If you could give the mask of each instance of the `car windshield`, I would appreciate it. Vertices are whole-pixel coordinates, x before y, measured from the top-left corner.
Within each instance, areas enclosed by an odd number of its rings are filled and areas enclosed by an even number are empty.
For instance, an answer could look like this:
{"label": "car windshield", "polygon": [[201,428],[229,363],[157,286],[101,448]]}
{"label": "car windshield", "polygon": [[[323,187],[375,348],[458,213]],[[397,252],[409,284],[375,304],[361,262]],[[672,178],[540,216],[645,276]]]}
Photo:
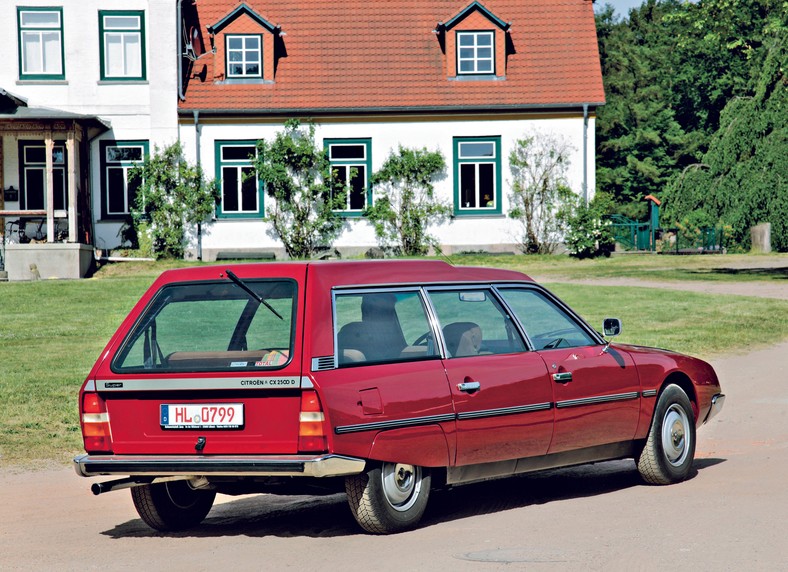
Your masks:
{"label": "car windshield", "polygon": [[138,320],[125,340],[112,365],[113,370],[121,373],[139,371],[226,371],[274,369],[287,365],[292,355],[293,328],[295,312],[296,288],[295,282],[288,280],[248,280],[243,282],[251,292],[232,282],[188,283],[166,286],[160,290]]}

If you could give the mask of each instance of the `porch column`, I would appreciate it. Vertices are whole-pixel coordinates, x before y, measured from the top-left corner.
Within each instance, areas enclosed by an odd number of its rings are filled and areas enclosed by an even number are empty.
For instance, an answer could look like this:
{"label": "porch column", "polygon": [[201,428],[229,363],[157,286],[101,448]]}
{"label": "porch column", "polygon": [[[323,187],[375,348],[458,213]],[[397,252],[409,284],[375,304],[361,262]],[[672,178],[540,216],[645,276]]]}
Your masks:
{"label": "porch column", "polygon": [[75,140],[75,132],[72,128],[67,134],[66,146],[68,170],[67,184],[68,202],[68,242],[73,243],[77,242],[77,205],[78,201],[77,194],[77,181],[76,177],[77,163],[77,158]]}
{"label": "porch column", "polygon": [[51,131],[48,131],[45,137],[46,183],[47,239],[48,244],[54,242],[55,233],[54,232],[54,195],[53,156],[54,142]]}

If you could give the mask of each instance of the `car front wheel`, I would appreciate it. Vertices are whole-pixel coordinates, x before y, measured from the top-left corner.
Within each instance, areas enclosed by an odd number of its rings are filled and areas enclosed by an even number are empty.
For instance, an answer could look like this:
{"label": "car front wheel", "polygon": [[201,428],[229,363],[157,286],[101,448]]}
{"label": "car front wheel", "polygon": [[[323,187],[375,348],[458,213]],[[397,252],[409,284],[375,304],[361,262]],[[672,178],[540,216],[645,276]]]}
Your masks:
{"label": "car front wheel", "polygon": [[695,429],[694,416],[691,404],[686,394],[679,386],[671,384],[666,387],[657,403],[647,441],[638,461],[638,469],[643,479],[650,484],[663,485],[685,480],[690,474],[694,457],[695,445]]}
{"label": "car front wheel", "polygon": [[349,506],[358,524],[368,532],[379,534],[387,534],[403,531],[413,527],[419,522],[425,511],[430,492],[431,478],[428,470],[419,466],[399,463],[381,463],[364,473],[347,477],[345,483]]}
{"label": "car front wheel", "polygon": [[154,529],[161,531],[175,531],[187,529],[197,525],[202,521],[211,509],[216,495],[215,491],[194,489],[190,486],[188,481],[173,481],[163,483],[139,486],[131,488],[131,493],[134,505],[139,515],[145,523]]}

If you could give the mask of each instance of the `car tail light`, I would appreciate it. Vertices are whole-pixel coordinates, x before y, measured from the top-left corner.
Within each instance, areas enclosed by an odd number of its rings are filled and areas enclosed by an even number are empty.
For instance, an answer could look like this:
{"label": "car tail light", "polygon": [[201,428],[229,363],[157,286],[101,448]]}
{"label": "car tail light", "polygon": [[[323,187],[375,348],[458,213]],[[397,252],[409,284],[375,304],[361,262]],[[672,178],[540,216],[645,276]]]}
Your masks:
{"label": "car tail light", "polygon": [[111,452],[112,448],[111,433],[109,419],[109,415],[104,400],[96,393],[87,392],[83,394],[82,413],[82,428],[84,444],[86,451],[91,452]]}
{"label": "car tail light", "polygon": [[327,444],[324,426],[325,419],[317,393],[311,390],[304,390],[301,396],[301,407],[299,423],[299,441],[298,446],[299,452],[321,452],[327,450]]}

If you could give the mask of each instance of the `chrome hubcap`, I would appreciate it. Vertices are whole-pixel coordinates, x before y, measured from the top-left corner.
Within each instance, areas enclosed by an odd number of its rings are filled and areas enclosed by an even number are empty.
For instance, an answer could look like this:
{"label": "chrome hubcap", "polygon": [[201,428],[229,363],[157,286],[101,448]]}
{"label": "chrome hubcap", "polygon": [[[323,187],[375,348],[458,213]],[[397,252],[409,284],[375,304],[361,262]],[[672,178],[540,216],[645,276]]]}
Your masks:
{"label": "chrome hubcap", "polygon": [[690,448],[688,428],[689,424],[689,420],[683,409],[678,404],[673,404],[666,412],[662,426],[662,447],[668,461],[672,466],[680,466],[686,459]]}
{"label": "chrome hubcap", "polygon": [[395,510],[402,511],[408,510],[416,502],[421,486],[421,469],[412,465],[406,464],[399,464],[385,463],[381,470],[383,490],[386,500]]}

